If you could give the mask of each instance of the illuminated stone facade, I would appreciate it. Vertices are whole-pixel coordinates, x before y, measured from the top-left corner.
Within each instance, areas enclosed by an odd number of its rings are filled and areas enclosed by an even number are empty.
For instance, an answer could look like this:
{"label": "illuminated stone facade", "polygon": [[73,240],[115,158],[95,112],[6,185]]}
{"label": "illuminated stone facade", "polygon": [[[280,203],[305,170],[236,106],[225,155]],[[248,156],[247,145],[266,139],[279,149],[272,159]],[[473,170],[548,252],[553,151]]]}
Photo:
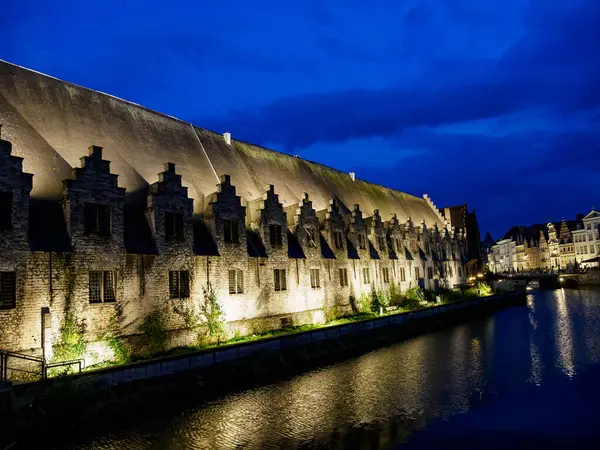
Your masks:
{"label": "illuminated stone facade", "polygon": [[[0,149],[0,217],[0,255],[1,288],[0,293],[0,349],[40,353],[44,338],[47,351],[68,313],[85,322],[89,347],[101,356],[110,318],[121,308],[120,333],[135,340],[141,321],[156,308],[166,314],[170,347],[189,343],[192,335],[186,326],[184,309],[201,301],[208,286],[212,287],[228,321],[227,333],[245,335],[289,325],[324,322],[326,318],[351,313],[360,297],[395,286],[402,290],[419,285],[429,290],[464,283],[462,266],[466,259],[466,235],[451,228],[428,197],[420,198],[362,181],[344,173],[311,162],[230,139],[122,101],[6,64],[0,63],[0,121],[5,124]],[[88,144],[109,143],[103,148],[92,144],[86,156],[79,145],[89,132]],[[42,311],[48,311],[46,332],[42,330]],[[34,93],[43,86],[54,98]],[[95,122],[75,114],[99,115]]]}

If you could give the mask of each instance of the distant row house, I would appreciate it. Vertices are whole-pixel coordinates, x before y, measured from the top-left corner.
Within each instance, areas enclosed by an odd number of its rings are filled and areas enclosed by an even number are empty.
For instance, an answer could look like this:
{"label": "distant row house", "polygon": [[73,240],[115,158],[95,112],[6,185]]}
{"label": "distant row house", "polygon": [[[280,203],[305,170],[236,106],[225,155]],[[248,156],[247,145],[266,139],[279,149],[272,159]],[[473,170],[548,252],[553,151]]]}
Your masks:
{"label": "distant row house", "polygon": [[521,226],[511,228],[507,233],[490,248],[488,256],[488,263],[490,270],[496,273],[521,272],[534,270],[559,271],[580,268],[587,268],[597,266],[600,259],[600,212],[593,209],[586,215],[580,215],[573,221],[550,222],[546,225],[536,224],[529,227]]}

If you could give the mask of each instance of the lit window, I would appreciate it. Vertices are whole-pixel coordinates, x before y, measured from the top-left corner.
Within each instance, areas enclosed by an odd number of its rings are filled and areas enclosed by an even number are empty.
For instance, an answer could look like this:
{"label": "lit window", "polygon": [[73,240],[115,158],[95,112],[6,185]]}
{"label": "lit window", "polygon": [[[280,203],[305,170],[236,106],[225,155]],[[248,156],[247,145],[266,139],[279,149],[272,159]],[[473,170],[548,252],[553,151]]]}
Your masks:
{"label": "lit window", "polygon": [[347,269],[345,268],[340,268],[339,270],[340,286],[345,287],[343,286],[348,286],[348,278]]}
{"label": "lit window", "polygon": [[0,231],[6,230],[10,230],[12,227],[11,219],[12,217],[12,192],[0,192]]}
{"label": "lit window", "polygon": [[239,221],[235,219],[223,219],[224,229],[224,241],[228,243],[239,243]]}
{"label": "lit window", "polygon": [[167,240],[182,240],[184,237],[184,227],[183,214],[179,213],[171,212],[165,212],[165,236]]}
{"label": "lit window", "polygon": [[16,274],[13,270],[13,272],[0,272],[0,309],[11,309],[15,308],[16,304]]}
{"label": "lit window", "polygon": [[284,269],[274,269],[274,287],[275,291],[283,291],[287,290],[287,283],[286,270]]}
{"label": "lit window", "polygon": [[229,270],[229,294],[243,294],[243,270]]}
{"label": "lit window", "polygon": [[116,302],[115,274],[113,271],[89,271],[89,303]]}
{"label": "lit window", "polygon": [[84,213],[84,232],[89,235],[94,234],[102,236],[110,236],[111,207],[107,205],[95,203],[86,203]]}
{"label": "lit window", "polygon": [[282,246],[282,229],[281,225],[275,224],[270,224],[269,226],[270,242],[272,246],[277,247]]}
{"label": "lit window", "polygon": [[400,281],[404,282],[405,280],[406,282],[406,272],[404,267],[400,267]]}
{"label": "lit window", "polygon": [[382,274],[383,282],[385,283],[389,283],[389,269],[387,268],[382,268]]}
{"label": "lit window", "polygon": [[169,271],[169,297],[172,299],[185,299],[190,297],[190,279],[188,271]]}
{"label": "lit window", "polygon": [[316,289],[320,288],[320,276],[319,269],[310,269],[310,275],[311,287],[312,289]]}
{"label": "lit window", "polygon": [[365,284],[369,284],[370,283],[370,279],[369,268],[363,268],[363,281]]}

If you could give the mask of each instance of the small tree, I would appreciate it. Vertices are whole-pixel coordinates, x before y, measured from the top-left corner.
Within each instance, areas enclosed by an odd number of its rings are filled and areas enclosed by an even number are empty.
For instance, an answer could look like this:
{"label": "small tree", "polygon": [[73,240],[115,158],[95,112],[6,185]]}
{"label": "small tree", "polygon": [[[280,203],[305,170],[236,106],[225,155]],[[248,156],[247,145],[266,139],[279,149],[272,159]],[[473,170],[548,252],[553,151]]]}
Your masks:
{"label": "small tree", "polygon": [[389,299],[386,295],[377,292],[374,286],[372,286],[371,299],[371,312],[378,314],[385,308],[389,305]]}
{"label": "small tree", "polygon": [[201,313],[204,317],[206,327],[209,336],[219,342],[224,338],[225,330],[225,317],[212,286],[209,284],[203,291],[203,301],[200,306]]}
{"label": "small tree", "polygon": [[159,353],[166,349],[167,337],[166,325],[164,315],[159,309],[155,309],[148,314],[138,328],[143,335],[149,350],[151,354]]}

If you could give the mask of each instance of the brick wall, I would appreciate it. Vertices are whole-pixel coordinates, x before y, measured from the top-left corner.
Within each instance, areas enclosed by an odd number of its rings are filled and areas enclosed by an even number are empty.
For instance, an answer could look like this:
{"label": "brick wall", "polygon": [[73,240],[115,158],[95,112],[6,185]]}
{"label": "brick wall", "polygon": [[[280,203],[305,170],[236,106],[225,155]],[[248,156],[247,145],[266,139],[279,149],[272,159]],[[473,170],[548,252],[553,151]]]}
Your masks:
{"label": "brick wall", "polygon": [[[463,280],[458,271],[465,245],[462,237],[448,229],[428,229],[423,223],[416,227],[409,217],[403,224],[394,216],[386,221],[376,211],[366,220],[358,204],[350,210],[333,196],[326,210],[316,212],[308,194],[284,209],[274,185],[266,186],[261,199],[243,199],[238,193],[229,175],[223,175],[215,193],[208,196],[200,217],[193,217],[194,205],[174,165],[167,162],[156,183],[149,185],[142,208],[152,244],[147,252],[127,253],[125,226],[126,193],[110,170],[110,162],[103,159],[101,147],[92,146],[71,179],[64,182],[64,193],[61,203],[71,251],[31,251],[28,240],[29,220],[29,196],[33,176],[22,173],[22,160],[11,155],[10,142],[0,141],[0,192],[12,192],[11,230],[0,231],[0,271],[14,271],[17,275],[15,308],[0,310],[0,349],[41,353],[42,332],[41,309],[48,306],[53,320],[49,340],[56,339],[67,310],[86,322],[86,336],[93,350],[102,353],[104,335],[118,304],[124,308],[120,331],[127,336],[139,334],[139,324],[156,307],[165,312],[170,333],[170,346],[185,345],[193,337],[184,327],[182,307],[200,302],[207,285],[212,286],[229,322],[230,333],[250,334],[281,327],[283,317],[297,324],[324,322],[326,315],[350,313],[351,299],[370,294],[372,289],[385,290],[393,283],[404,290],[416,285],[414,268],[418,266],[427,287],[433,287],[435,279],[439,285],[451,286]],[[115,301],[90,302],[90,271],[114,273]],[[86,228],[89,213],[86,203],[109,206],[109,234]],[[168,273],[172,271],[188,271],[190,278],[190,298],[171,298]],[[196,250],[194,220],[202,220],[216,246],[215,253]],[[243,289],[230,293],[230,270],[240,271],[243,278]],[[275,290],[275,270],[285,270],[286,289]],[[226,234],[230,223],[236,223],[236,240],[226,243]],[[340,269],[347,269],[348,286],[340,284]],[[311,270],[318,270],[319,283],[311,285]],[[272,239],[273,225],[281,228],[281,238]],[[181,218],[181,233],[172,234],[174,229]],[[427,278],[428,267],[434,268],[434,279]],[[370,270],[368,283],[363,277],[366,267]],[[383,269],[389,272],[389,282],[383,279]],[[341,233],[342,239],[336,244],[335,233]],[[405,270],[405,280],[401,280],[400,269]],[[421,259],[419,249],[427,260]]]}

